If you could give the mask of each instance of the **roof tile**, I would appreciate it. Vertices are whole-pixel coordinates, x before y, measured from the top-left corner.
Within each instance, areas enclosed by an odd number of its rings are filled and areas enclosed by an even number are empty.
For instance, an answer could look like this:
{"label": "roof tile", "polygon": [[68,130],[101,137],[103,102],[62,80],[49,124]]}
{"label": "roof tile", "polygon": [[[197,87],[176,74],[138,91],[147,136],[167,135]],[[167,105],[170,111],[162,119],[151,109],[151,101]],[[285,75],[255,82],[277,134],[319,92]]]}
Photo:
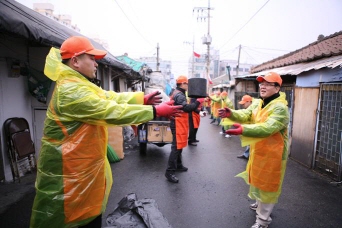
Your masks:
{"label": "roof tile", "polygon": [[331,56],[342,55],[342,30],[326,37],[319,41],[316,41],[302,48],[279,57],[269,61],[256,66],[251,69],[251,73],[256,73],[264,70],[296,64],[311,61],[320,59]]}

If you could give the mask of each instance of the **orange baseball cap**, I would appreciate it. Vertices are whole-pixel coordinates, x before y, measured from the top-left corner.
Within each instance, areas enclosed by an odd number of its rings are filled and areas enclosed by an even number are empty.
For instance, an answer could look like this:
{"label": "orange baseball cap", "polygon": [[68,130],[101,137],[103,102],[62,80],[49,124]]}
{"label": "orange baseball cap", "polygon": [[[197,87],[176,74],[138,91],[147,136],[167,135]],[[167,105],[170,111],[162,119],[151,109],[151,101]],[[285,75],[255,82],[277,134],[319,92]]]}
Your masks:
{"label": "orange baseball cap", "polygon": [[237,103],[244,105],[242,104],[245,104],[247,102],[252,101],[252,97],[248,95],[244,95],[241,100],[240,102]]}
{"label": "orange baseball cap", "polygon": [[263,76],[259,76],[255,79],[259,82],[264,82],[262,81],[271,82],[275,82],[279,84],[281,87],[282,83],[282,80],[279,74],[278,74],[274,72],[271,72],[267,73],[267,74]]}
{"label": "orange baseball cap", "polygon": [[179,84],[184,83],[188,83],[188,78],[185,76],[182,75],[180,76],[176,79],[176,83]]}
{"label": "orange baseball cap", "polygon": [[224,90],[221,94],[221,96],[227,96],[229,94],[225,91]]}
{"label": "orange baseball cap", "polygon": [[82,54],[87,54],[92,55],[97,59],[102,59],[107,53],[107,52],[103,50],[95,49],[93,45],[91,44],[90,40],[85,37],[79,36],[72,36],[65,40],[62,44],[60,50],[60,54],[61,52],[62,59],[69,59],[73,57],[78,56]]}

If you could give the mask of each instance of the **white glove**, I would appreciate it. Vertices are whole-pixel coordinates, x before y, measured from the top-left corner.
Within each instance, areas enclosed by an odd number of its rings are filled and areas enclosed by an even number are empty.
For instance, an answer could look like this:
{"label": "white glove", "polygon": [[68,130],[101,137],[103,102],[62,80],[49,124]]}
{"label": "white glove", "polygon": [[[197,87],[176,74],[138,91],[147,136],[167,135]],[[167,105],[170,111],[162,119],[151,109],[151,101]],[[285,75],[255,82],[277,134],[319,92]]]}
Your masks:
{"label": "white glove", "polygon": [[200,111],[200,113],[199,113],[201,117],[205,117],[206,116],[206,112],[204,111]]}

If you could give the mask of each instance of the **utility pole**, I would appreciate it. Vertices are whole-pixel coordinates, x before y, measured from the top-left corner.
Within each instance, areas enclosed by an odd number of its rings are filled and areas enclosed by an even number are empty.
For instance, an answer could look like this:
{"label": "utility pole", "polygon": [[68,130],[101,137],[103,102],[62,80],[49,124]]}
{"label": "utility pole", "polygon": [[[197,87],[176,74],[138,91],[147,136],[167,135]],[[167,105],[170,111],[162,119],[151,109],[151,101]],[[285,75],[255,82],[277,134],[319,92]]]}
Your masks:
{"label": "utility pole", "polygon": [[156,71],[159,71],[159,64],[160,66],[159,59],[159,43],[157,43],[157,58]]}
{"label": "utility pole", "polygon": [[192,49],[192,78],[194,78],[194,58],[195,60],[194,53],[194,37],[193,35]]}
{"label": "utility pole", "polygon": [[236,76],[240,75],[239,74],[239,66],[240,56],[241,48],[241,44],[239,45],[238,60],[236,68]]}
{"label": "utility pole", "polygon": [[193,40],[192,42],[186,41],[183,42],[183,43],[188,45],[192,45],[192,60],[191,58],[192,62],[192,75],[191,73],[192,77],[190,78],[194,78],[194,61],[195,63],[194,58],[195,60],[194,55],[194,38],[193,36]]}
{"label": "utility pole", "polygon": [[212,10],[215,8],[211,8],[210,5],[210,0],[208,0],[208,7],[196,7],[193,9],[193,13],[196,9],[198,13],[203,13],[207,11],[207,16],[203,15],[199,15],[196,20],[200,19],[206,21],[204,20],[208,19],[208,28],[207,35],[203,37],[202,38],[202,43],[207,45],[207,49],[206,66],[207,64],[206,68],[207,80],[209,80],[210,76],[210,46],[212,39],[210,35],[210,10]]}

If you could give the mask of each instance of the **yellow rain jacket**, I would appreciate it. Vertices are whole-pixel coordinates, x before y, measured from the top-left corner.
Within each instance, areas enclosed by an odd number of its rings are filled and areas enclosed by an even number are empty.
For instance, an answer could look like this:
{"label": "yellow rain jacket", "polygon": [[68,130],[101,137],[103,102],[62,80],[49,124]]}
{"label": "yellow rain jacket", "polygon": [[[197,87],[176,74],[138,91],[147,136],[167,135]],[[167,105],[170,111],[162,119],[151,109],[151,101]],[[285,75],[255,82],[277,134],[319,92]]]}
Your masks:
{"label": "yellow rain jacket", "polygon": [[245,179],[246,183],[250,184],[249,197],[252,199],[257,199],[264,203],[276,203],[281,192],[281,188],[285,172],[288,155],[288,130],[289,116],[287,104],[285,97],[285,93],[280,92],[280,96],[272,101],[263,108],[261,108],[263,103],[258,101],[258,105],[251,105],[249,108],[240,110],[232,110],[232,114],[230,120],[241,123],[243,127],[242,137],[241,138],[243,146],[250,145],[250,157],[245,171],[237,175]]}
{"label": "yellow rain jacket", "polygon": [[[221,107],[219,108],[227,108],[234,109],[234,106],[232,101],[227,97],[226,97],[222,99],[221,100]],[[220,123],[220,125],[224,127],[224,130],[228,130],[231,126],[233,124],[226,124],[224,120],[228,118],[223,118]]]}
{"label": "yellow rain jacket", "polygon": [[210,96],[212,108],[211,109],[212,113],[214,118],[218,118],[219,117],[218,115],[218,111],[221,107],[221,100],[220,96],[215,94],[216,95]]}
{"label": "yellow rain jacket", "polygon": [[107,125],[122,125],[139,124],[153,119],[153,106],[143,105],[144,93],[116,93],[112,91],[106,91],[98,87],[83,76],[62,63],[58,49],[52,48],[47,58],[44,73],[56,83],[53,94],[47,111],[47,115],[44,124],[44,131],[38,164],[36,184],[36,195],[33,206],[30,227],[52,228],[73,227],[84,225],[105,211],[106,206],[112,183],[112,173],[106,155],[108,138]]}
{"label": "yellow rain jacket", "polygon": [[234,106],[232,101],[227,97],[223,99],[221,99],[221,107],[219,108],[225,108],[227,107],[231,109],[234,109]]}

